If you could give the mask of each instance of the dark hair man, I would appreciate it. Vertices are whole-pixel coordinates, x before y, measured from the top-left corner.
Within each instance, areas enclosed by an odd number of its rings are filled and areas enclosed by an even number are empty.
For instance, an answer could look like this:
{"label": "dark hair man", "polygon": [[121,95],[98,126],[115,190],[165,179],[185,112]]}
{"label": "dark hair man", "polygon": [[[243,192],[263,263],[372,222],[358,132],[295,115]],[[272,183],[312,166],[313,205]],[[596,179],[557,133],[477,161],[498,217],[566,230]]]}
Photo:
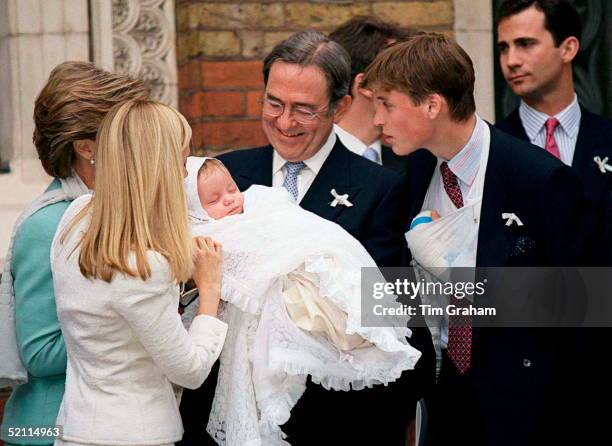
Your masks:
{"label": "dark hair man", "polygon": [[357,16],[342,24],[329,35],[330,39],[338,43],[349,53],[351,61],[351,76],[350,93],[352,100],[350,107],[334,126],[335,131],[342,143],[352,152],[404,174],[406,164],[405,159],[394,154],[392,150],[381,142],[381,134],[380,127],[373,124],[374,109],[372,92],[360,86],[366,68],[382,50],[395,43],[413,36],[416,32],[408,28],[380,20],[371,16]]}
{"label": "dark hair man", "polygon": [[[287,188],[301,207],[338,224],[359,240],[379,266],[401,266],[407,263],[407,251],[404,232],[407,222],[407,198],[406,179],[351,152],[336,137],[332,127],[350,107],[350,59],[346,51],[337,43],[318,31],[303,31],[295,34],[277,45],[263,61],[265,89],[261,123],[270,143],[263,147],[227,153],[219,157],[228,169],[242,191],[255,184]],[[396,382],[367,389],[345,392],[327,390],[309,380],[305,391],[291,412],[291,419],[281,428],[292,445],[333,444],[366,444],[405,445],[408,424],[414,415],[415,404],[430,387],[434,377],[435,356],[429,331],[422,325],[413,328],[410,343],[423,354],[414,370],[404,372]],[[207,439],[201,435],[214,393],[215,369],[199,392],[185,392],[181,409],[186,432],[183,443],[201,446]],[[347,195],[352,206],[330,205],[334,199],[332,190],[339,195]],[[291,249],[291,241],[287,240],[287,249]]]}

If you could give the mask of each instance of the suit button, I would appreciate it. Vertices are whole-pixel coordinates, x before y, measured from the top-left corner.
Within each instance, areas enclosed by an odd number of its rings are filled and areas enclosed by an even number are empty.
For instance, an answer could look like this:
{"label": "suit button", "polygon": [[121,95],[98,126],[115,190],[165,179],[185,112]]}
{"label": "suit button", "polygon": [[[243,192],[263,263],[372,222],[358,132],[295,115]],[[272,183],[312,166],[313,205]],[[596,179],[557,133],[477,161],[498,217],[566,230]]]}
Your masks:
{"label": "suit button", "polygon": [[531,361],[529,359],[525,358],[524,360],[523,358],[523,366],[527,368],[531,366]]}

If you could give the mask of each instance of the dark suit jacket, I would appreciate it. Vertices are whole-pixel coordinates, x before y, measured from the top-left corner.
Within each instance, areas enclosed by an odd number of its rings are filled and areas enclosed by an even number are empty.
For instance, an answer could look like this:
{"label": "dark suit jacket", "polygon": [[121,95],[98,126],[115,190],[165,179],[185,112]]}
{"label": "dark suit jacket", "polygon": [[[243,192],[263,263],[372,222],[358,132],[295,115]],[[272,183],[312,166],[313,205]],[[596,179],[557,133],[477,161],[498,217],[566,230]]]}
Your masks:
{"label": "dark suit jacket", "polygon": [[[405,446],[406,425],[414,416],[415,404],[433,387],[435,356],[429,331],[424,325],[422,319],[413,318],[411,327],[413,332],[410,343],[423,353],[414,371],[404,372],[399,380],[389,385],[349,392],[328,391],[308,380],[306,391],[292,411],[291,420],[282,427],[292,445],[333,444],[379,444]],[[404,233],[407,222],[407,194],[405,178],[351,152],[338,141],[331,152],[300,204],[304,208],[340,225],[363,244],[379,266],[403,266],[407,261]],[[271,146],[232,152],[219,157],[230,171],[240,189],[244,190],[253,184],[272,185],[272,168],[273,150]],[[185,431],[183,444],[200,446],[210,440],[202,437],[216,382],[216,367],[200,390],[184,393],[181,409]],[[340,194],[348,194],[353,207],[330,207],[332,188]]]}
{"label": "dark suit jacket", "polygon": [[[466,376],[457,374],[446,356],[433,398],[427,400],[431,413],[428,435],[429,444],[512,445],[543,444],[563,444],[576,433],[575,411],[580,411],[581,394],[577,391],[586,363],[576,367],[582,340],[574,331],[561,329],[473,328],[472,365]],[[476,265],[480,267],[509,266],[574,266],[582,243],[580,234],[584,215],[589,212],[579,179],[574,171],[546,152],[492,128],[490,151],[486,172],[479,228]],[[410,155],[409,177],[411,188],[411,218],[420,211],[437,161],[428,151],[421,150]],[[503,212],[514,212],[524,224],[520,231],[506,225],[502,217]]]}
{"label": "dark suit jacket", "polygon": [[385,167],[390,169],[403,175],[407,175],[408,164],[407,157],[395,154],[389,146],[382,145],[381,150],[382,165]]}
{"label": "dark suit jacket", "polygon": [[[583,182],[586,194],[590,201],[597,207],[602,207],[604,203],[608,205],[611,199],[612,181],[612,173],[602,173],[594,161],[594,157],[598,156],[602,159],[608,156],[610,165],[612,162],[612,121],[604,117],[592,113],[581,106],[581,119],[572,166],[578,173]],[[517,109],[496,125],[497,128],[518,138],[530,142],[522,123]]]}

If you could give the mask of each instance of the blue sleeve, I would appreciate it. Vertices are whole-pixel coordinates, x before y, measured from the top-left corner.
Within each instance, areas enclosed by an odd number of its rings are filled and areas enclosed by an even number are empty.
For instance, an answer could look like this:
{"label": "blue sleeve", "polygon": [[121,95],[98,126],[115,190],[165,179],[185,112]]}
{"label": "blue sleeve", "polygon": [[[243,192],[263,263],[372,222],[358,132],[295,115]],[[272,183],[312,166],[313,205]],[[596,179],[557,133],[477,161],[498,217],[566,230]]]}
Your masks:
{"label": "blue sleeve", "polygon": [[16,317],[16,337],[21,358],[30,375],[40,377],[62,374],[66,372],[67,356],[57,314],[50,263],[50,250],[55,231],[64,212],[68,206],[69,202],[60,202],[42,209],[24,221],[16,235],[11,266],[14,282]]}

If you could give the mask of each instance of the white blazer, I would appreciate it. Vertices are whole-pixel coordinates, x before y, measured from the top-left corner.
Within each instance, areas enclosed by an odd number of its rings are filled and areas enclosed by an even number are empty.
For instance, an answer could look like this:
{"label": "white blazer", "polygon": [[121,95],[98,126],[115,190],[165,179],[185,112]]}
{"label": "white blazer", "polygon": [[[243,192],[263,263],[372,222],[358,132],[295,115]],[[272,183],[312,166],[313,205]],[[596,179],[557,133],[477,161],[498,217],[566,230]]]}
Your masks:
{"label": "white blazer", "polygon": [[[199,387],[207,377],[223,346],[228,325],[214,317],[203,315],[195,317],[188,333],[183,326],[178,311],[178,288],[172,279],[169,264],[161,254],[151,251],[147,253],[152,275],[145,281],[117,273],[111,282],[86,279],[80,272],[78,264],[79,248],[70,254],[90,221],[89,217],[82,220],[63,244],[59,241],[66,225],[90,199],[90,194],[75,200],[67,210],[59,226],[51,248],[51,260],[57,309],[68,357],[65,392],[56,423],[63,426],[62,441],[106,445],[153,445],[173,443],[181,439],[183,432],[178,406],[171,383],[191,389]],[[129,262],[135,264],[133,256]]]}

